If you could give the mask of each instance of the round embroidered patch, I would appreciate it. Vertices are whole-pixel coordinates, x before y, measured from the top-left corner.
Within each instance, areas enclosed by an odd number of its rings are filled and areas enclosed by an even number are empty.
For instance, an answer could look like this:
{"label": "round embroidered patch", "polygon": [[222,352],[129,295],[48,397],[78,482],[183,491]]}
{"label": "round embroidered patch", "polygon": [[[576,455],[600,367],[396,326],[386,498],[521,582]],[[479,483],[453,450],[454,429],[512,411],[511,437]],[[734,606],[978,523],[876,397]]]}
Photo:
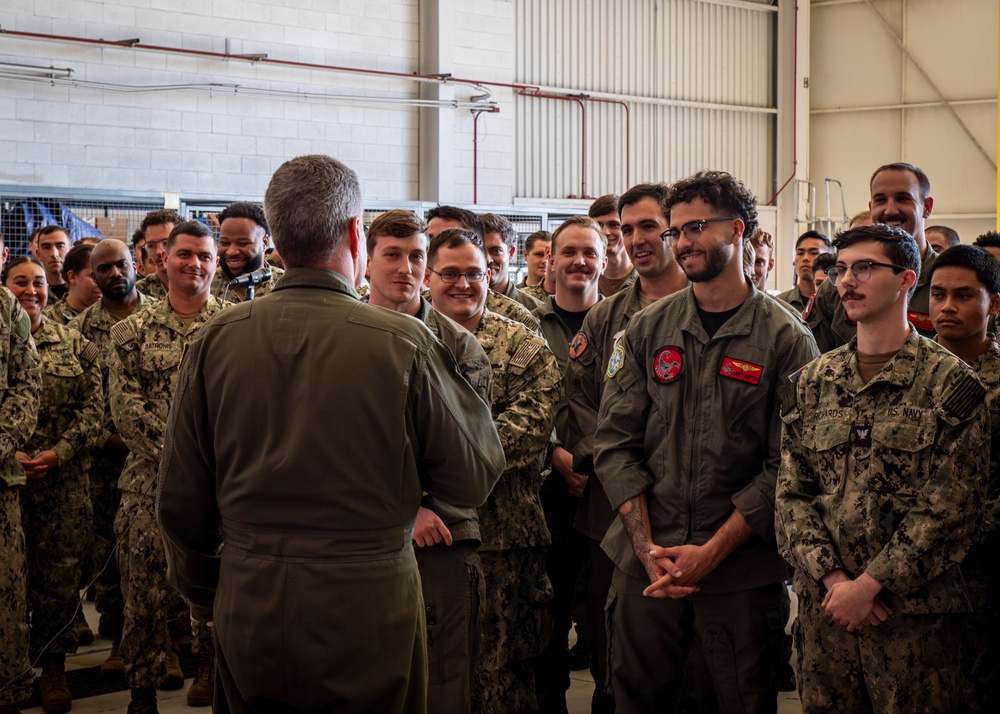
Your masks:
{"label": "round embroidered patch", "polygon": [[683,365],[682,356],[683,350],[676,346],[666,346],[658,350],[654,356],[653,363],[653,369],[654,375],[658,381],[664,384],[669,384],[676,380],[681,374]]}
{"label": "round embroidered patch", "polygon": [[588,340],[586,334],[581,330],[575,334],[569,346],[569,357],[575,361],[586,349],[588,345]]}

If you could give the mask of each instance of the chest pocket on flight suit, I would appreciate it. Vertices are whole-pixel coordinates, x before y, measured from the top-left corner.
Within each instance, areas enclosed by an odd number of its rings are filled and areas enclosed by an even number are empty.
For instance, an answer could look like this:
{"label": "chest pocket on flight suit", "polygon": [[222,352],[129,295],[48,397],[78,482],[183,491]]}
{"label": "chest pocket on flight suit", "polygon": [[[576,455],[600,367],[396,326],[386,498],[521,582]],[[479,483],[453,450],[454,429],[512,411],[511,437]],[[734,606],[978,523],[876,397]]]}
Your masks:
{"label": "chest pocket on flight suit", "polygon": [[837,493],[841,488],[846,470],[851,428],[851,423],[847,419],[824,420],[802,434],[802,442],[808,448],[816,452],[818,463],[818,485],[823,493]]}

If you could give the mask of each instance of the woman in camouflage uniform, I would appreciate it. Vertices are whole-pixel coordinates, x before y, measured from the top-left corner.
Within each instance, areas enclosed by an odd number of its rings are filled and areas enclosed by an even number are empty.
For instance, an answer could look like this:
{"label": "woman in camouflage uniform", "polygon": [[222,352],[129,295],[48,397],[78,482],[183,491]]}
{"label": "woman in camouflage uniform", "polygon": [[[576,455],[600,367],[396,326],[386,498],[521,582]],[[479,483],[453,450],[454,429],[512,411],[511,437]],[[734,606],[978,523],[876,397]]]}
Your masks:
{"label": "woman in camouflage uniform", "polygon": [[45,712],[65,712],[71,709],[71,697],[64,675],[65,654],[77,650],[77,633],[72,624],[79,599],[78,590],[91,515],[88,473],[90,452],[103,424],[103,390],[97,362],[98,349],[77,331],[54,322],[42,314],[48,298],[44,267],[35,259],[27,256],[10,260],[3,271],[3,284],[11,291],[29,317],[41,365],[38,424],[24,451],[16,453],[28,480],[20,498],[28,564],[28,605],[31,627],[30,650],[33,658],[43,653],[42,695]]}

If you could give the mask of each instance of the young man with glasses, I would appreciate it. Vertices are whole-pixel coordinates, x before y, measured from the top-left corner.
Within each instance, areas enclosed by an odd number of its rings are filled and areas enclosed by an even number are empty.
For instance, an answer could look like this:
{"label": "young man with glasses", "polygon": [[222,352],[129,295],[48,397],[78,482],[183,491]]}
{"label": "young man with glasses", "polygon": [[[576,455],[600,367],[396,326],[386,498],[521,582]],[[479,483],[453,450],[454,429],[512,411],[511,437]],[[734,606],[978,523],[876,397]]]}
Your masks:
{"label": "young man with glasses", "polygon": [[[906,163],[894,163],[881,166],[873,173],[870,183],[870,202],[871,224],[879,223],[901,228],[910,234],[918,247],[920,262],[915,288],[908,307],[908,319],[923,336],[933,337],[933,327],[930,320],[928,302],[929,287],[928,278],[937,254],[927,241],[925,235],[925,220],[931,216],[934,200],[930,195],[930,183],[926,174],[916,166]],[[819,288],[812,304],[806,306],[803,316],[813,331],[820,349],[825,352],[849,342],[856,334],[856,325],[849,317],[836,288],[832,284]]]}
{"label": "young man with glasses", "polygon": [[793,388],[782,404],[782,461],[776,488],[776,533],[781,553],[796,571],[794,588],[798,596],[798,683],[804,711],[953,711],[962,691],[960,614],[970,611],[969,595],[959,568],[983,513],[987,470],[989,426],[984,387],[966,364],[936,343],[921,336],[907,316],[920,265],[918,242],[900,228],[876,224],[846,231],[837,238],[838,262],[828,273],[829,283],[837,289],[848,317],[858,325],[855,339],[806,366],[792,378]]}
{"label": "young man with glasses", "polygon": [[663,234],[691,285],[633,316],[609,357],[594,444],[596,472],[617,515],[602,543],[615,565],[608,601],[611,683],[619,714],[658,711],[775,711],[787,606],[783,582],[787,572],[774,544],[773,489],[780,457],[778,403],[789,384],[787,377],[819,354],[809,330],[775,299],[758,292],[743,271],[743,247],[757,225],[756,199],[742,183],[724,172],[703,172],[672,185],[664,206],[670,226]]}
{"label": "young man with glasses", "polygon": [[492,412],[506,458],[506,468],[479,514],[481,544],[479,554],[485,585],[482,632],[473,687],[473,712],[538,712],[532,661],[545,645],[550,628],[546,602],[552,595],[545,567],[546,550],[550,540],[539,498],[541,458],[549,443],[563,381],[554,356],[543,339],[523,325],[485,309],[490,275],[483,240],[469,229],[443,229],[431,239],[427,256],[427,282],[434,308],[472,332],[485,350],[492,366]]}

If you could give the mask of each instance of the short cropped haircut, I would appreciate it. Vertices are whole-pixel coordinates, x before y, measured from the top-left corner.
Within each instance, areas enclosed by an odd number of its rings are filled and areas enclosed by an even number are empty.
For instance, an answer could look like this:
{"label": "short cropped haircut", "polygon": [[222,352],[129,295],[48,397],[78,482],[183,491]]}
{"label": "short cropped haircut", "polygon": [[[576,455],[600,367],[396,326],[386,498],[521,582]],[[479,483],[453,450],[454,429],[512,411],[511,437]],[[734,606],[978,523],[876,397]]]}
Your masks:
{"label": "short cropped haircut", "polygon": [[460,222],[462,227],[472,231],[478,235],[481,241],[484,239],[484,233],[482,221],[478,215],[471,211],[454,206],[444,205],[438,205],[428,211],[426,217],[427,224],[435,218],[440,218],[443,220],[452,220]]}
{"label": "short cropped haircut", "polygon": [[42,269],[42,277],[47,281],[46,273],[43,265],[39,259],[31,255],[21,255],[13,257],[6,261],[3,267],[2,274],[0,274],[0,283],[6,284],[9,273],[11,269],[24,263],[30,263],[34,264]]}
{"label": "short cropped haircut", "polygon": [[340,161],[325,155],[305,155],[287,161],[276,170],[265,192],[264,201],[264,212],[277,248],[286,267],[306,267],[319,265],[329,259],[345,240],[353,219],[361,219],[363,210],[360,183],[356,173]]}
{"label": "short cropped haircut", "polygon": [[594,200],[588,210],[588,216],[595,219],[601,216],[614,213],[619,214],[619,208],[618,204],[619,198],[616,194],[606,194]]}
{"label": "short cropped haircut", "polygon": [[852,227],[854,223],[864,220],[870,223],[871,219],[871,212],[868,208],[851,217],[848,223],[848,227]]}
{"label": "short cropped haircut", "polygon": [[372,222],[367,231],[366,242],[369,255],[373,254],[379,237],[407,238],[415,234],[425,234],[427,225],[417,216],[409,211],[401,209],[393,209],[378,215]]}
{"label": "short cropped haircut", "polygon": [[750,190],[740,181],[730,174],[718,171],[703,171],[677,182],[670,187],[670,195],[667,200],[668,211],[678,204],[691,202],[696,199],[701,199],[715,210],[721,216],[730,216],[740,219],[744,225],[743,237],[750,237],[758,226],[757,200]]}
{"label": "short cropped haircut", "polygon": [[140,226],[140,230],[144,233],[150,227],[171,223],[175,225],[181,222],[182,219],[176,211],[165,209],[149,211],[144,218]]}
{"label": "short cropped haircut", "polygon": [[922,203],[927,199],[930,194],[931,188],[928,176],[919,168],[912,164],[903,162],[897,162],[884,165],[875,170],[870,179],[870,188],[877,176],[884,171],[902,171],[912,173],[918,180],[920,198]]}
{"label": "short cropped haircut", "polygon": [[141,247],[145,242],[145,237],[144,233],[141,229],[137,229],[132,236],[131,248]]}
{"label": "short cropped haircut", "polygon": [[176,238],[180,235],[189,235],[201,238],[211,238],[214,245],[216,242],[215,232],[206,225],[196,220],[190,220],[176,224],[166,239],[165,247],[168,254],[176,242]]}
{"label": "short cropped haircut", "polygon": [[832,242],[826,235],[814,230],[809,230],[800,235],[797,240],[795,246],[797,249],[804,240],[811,239],[819,240],[823,242],[828,250],[832,248]]}
{"label": "short cropped haircut", "polygon": [[925,236],[929,233],[937,233],[945,237],[945,242],[948,248],[960,245],[961,241],[959,233],[951,227],[940,225],[925,227]]}
{"label": "short cropped haircut", "polygon": [[596,220],[590,217],[581,215],[579,216],[571,216],[561,223],[552,234],[551,247],[553,255],[555,255],[558,236],[567,229],[573,227],[589,228],[594,231],[599,238],[599,243],[602,255],[606,255],[607,239]]}
{"label": "short cropped haircut", "polygon": [[60,273],[64,281],[68,281],[70,271],[79,276],[81,271],[90,266],[90,260],[93,249],[93,245],[76,245],[67,253]]}
{"label": "short cropped haircut", "polygon": [[749,241],[755,248],[766,246],[773,252],[774,248],[774,240],[771,234],[758,227],[750,236]]}
{"label": "short cropped haircut", "polygon": [[[875,242],[879,243],[889,262],[906,269],[914,271],[919,277],[921,267],[920,253],[914,238],[905,230],[892,226],[878,223],[859,227],[838,233],[833,243],[839,252],[858,243],[869,242]],[[912,296],[916,286],[916,280],[909,290],[908,296]]]}
{"label": "short cropped haircut", "polygon": [[517,242],[517,233],[512,224],[506,219],[500,215],[489,213],[479,215],[479,217],[482,223],[484,236],[490,233],[499,233],[506,246],[515,246]]}
{"label": "short cropped haircut", "polygon": [[1000,248],[1000,234],[996,231],[989,231],[978,236],[974,241],[974,245],[981,247],[996,247]]}
{"label": "short cropped haircut", "polygon": [[659,204],[665,219],[668,216],[667,201],[669,194],[669,185],[662,183],[641,183],[630,188],[619,197],[617,204],[617,210],[620,215],[624,208],[635,204],[646,198],[651,198]]}
{"label": "short cropped haircut", "polygon": [[969,245],[957,245],[948,249],[938,256],[931,268],[929,282],[933,280],[934,272],[940,268],[949,266],[966,268],[972,270],[976,275],[979,282],[983,284],[989,293],[1000,293],[1000,263],[989,253],[980,247]]}
{"label": "short cropped haircut", "polygon": [[431,265],[435,262],[438,251],[442,248],[455,248],[465,245],[474,245],[487,259],[487,253],[482,239],[473,231],[463,228],[450,228],[442,231],[430,240],[427,255],[427,264]]}
{"label": "short cropped haircut", "polygon": [[230,205],[226,208],[217,216],[220,226],[228,218],[243,218],[251,220],[263,229],[266,235],[268,232],[268,226],[262,205],[252,202],[237,202]]}
{"label": "short cropped haircut", "polygon": [[837,262],[837,255],[833,252],[829,252],[825,253],[822,253],[813,260],[812,269],[813,273],[822,270],[825,272]]}
{"label": "short cropped haircut", "polygon": [[51,224],[38,228],[34,234],[34,241],[39,241],[43,236],[47,236],[59,232],[66,234],[67,243],[69,243],[70,239],[68,230],[57,224]]}
{"label": "short cropped haircut", "polygon": [[533,248],[534,244],[540,241],[544,241],[547,245],[551,245],[551,235],[550,231],[540,230],[531,234],[525,239],[524,246],[526,252],[530,252]]}

